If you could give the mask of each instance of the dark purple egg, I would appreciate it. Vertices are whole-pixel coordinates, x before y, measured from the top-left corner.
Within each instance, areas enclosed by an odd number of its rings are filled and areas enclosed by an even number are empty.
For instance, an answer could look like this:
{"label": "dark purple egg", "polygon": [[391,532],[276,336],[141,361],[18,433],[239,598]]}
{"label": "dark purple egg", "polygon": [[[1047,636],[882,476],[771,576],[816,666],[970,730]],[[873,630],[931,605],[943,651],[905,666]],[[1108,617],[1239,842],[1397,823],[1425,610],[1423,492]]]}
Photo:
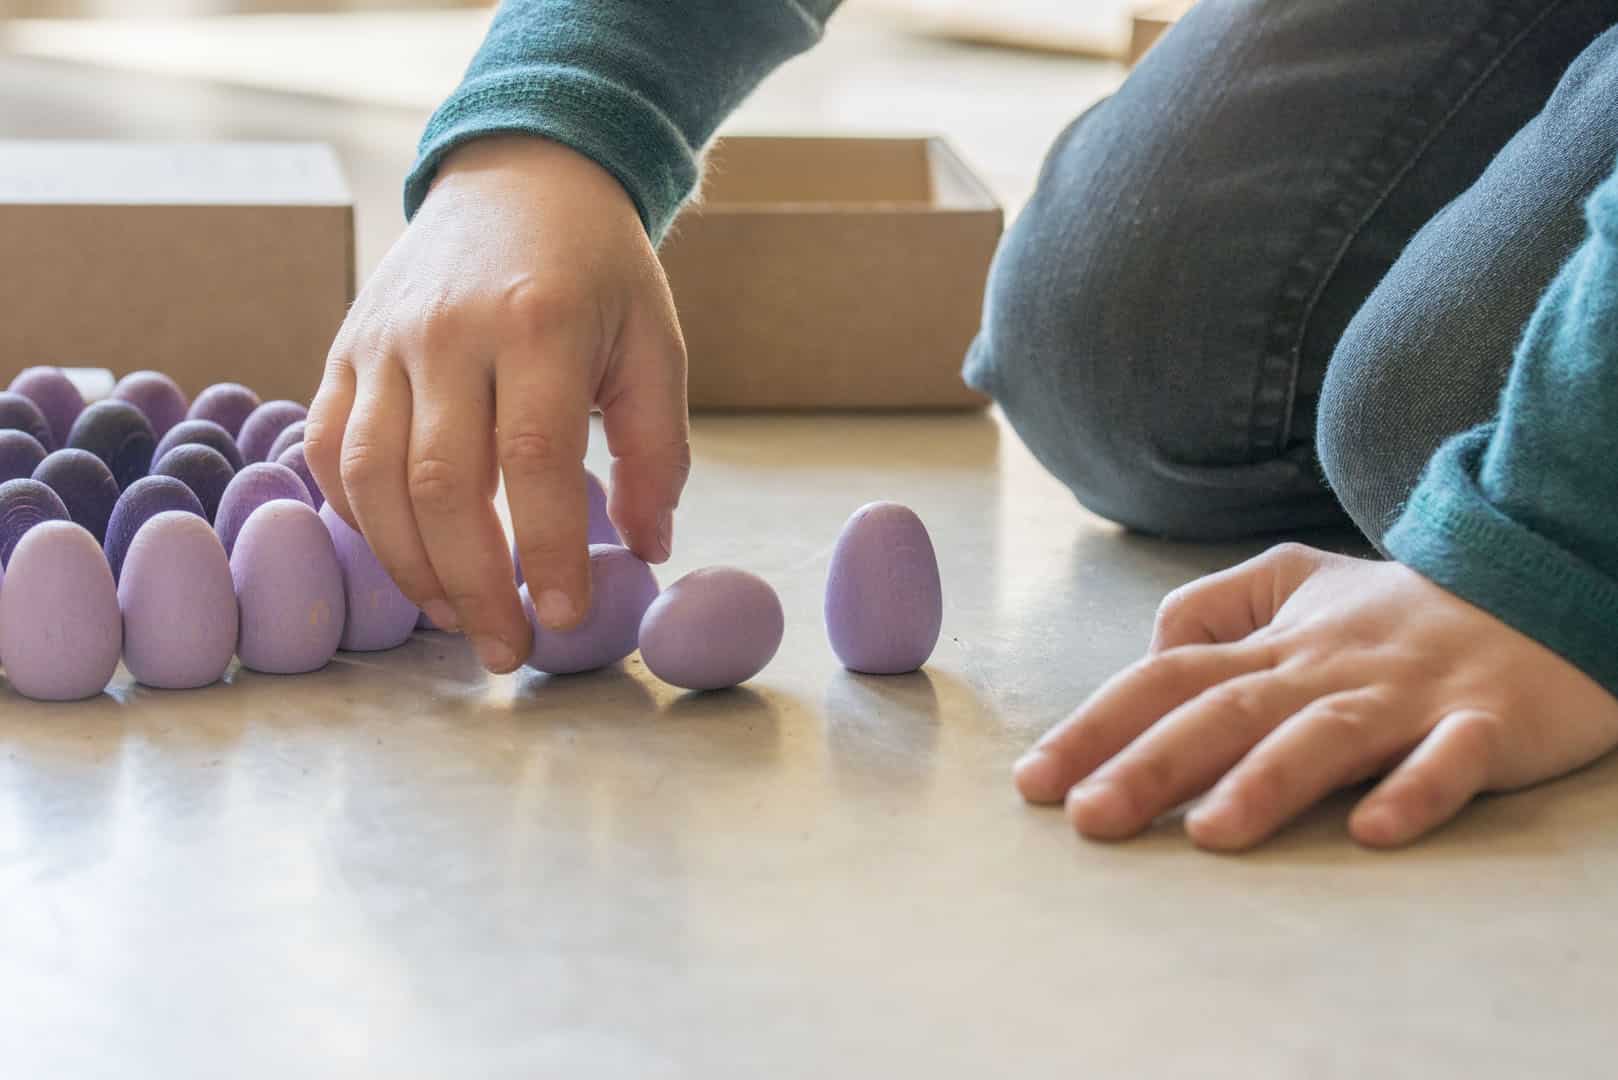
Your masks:
{"label": "dark purple egg", "polygon": [[526,663],[539,671],[554,674],[568,674],[598,669],[622,660],[636,649],[640,623],[647,609],[658,594],[658,584],[649,566],[624,547],[609,545],[595,545],[590,548],[592,598],[591,609],[581,623],[569,631],[550,630],[540,624],[526,584],[518,591],[533,631],[533,646]]}
{"label": "dark purple egg", "polygon": [[146,370],[133,372],[123,377],[116,385],[110,398],[125,401],[139,409],[147,418],[157,438],[161,439],[170,429],[186,418],[189,402],[183,390],[171,377],[160,372]]}
{"label": "dark purple egg", "polygon": [[46,419],[53,440],[47,448],[65,446],[74,421],[86,406],[81,393],[71,379],[58,367],[36,366],[22,370],[10,385],[9,390],[32,400]]}
{"label": "dark purple egg", "polygon": [[[588,500],[588,528],[587,543],[591,545],[601,544],[617,546],[624,546],[622,538],[608,515],[607,508],[608,499],[606,489],[596,474],[586,468],[585,472]],[[525,578],[515,541],[513,540],[512,555],[516,584],[523,585]]]}
{"label": "dark purple egg", "polygon": [[303,441],[306,424],[306,420],[298,420],[286,426],[276,437],[266,455],[265,460],[272,461],[278,460],[281,454],[288,448]]}
{"label": "dark purple egg", "polygon": [[40,409],[31,399],[15,391],[0,392],[0,430],[20,430],[32,436],[48,451],[57,445],[45,416]]}
{"label": "dark purple egg", "polygon": [[294,423],[307,419],[307,410],[305,406],[289,400],[277,400],[261,404],[244,422],[236,440],[246,463],[255,463],[265,461],[270,449],[281,432]]}
{"label": "dark purple egg", "polygon": [[32,478],[49,486],[61,499],[71,519],[89,532],[99,544],[104,542],[109,518],[120,494],[117,483],[103,461],[88,451],[65,447],[48,455],[35,470]]}
{"label": "dark purple egg", "polygon": [[743,570],[715,566],[689,573],[664,590],[645,612],[639,630],[638,641],[642,659],[648,669],[661,680],[686,689],[704,691],[733,687],[759,674],[775,655],[784,635],[784,612],[775,590],[764,579]]}
{"label": "dark purple egg", "polygon": [[862,507],[847,521],[833,549],[825,595],[824,616],[831,647],[849,670],[872,674],[899,674],[913,671],[925,664],[937,642],[942,622],[941,584],[936,556],[925,526],[913,511],[897,503],[879,502]]}
{"label": "dark purple egg", "polygon": [[160,440],[154,452],[154,461],[160,461],[171,450],[180,445],[198,444],[210,447],[223,456],[234,472],[239,471],[245,463],[233,436],[216,422],[203,419],[188,419],[177,424]]}
{"label": "dark purple egg", "polygon": [[161,456],[153,467],[152,475],[172,477],[181,481],[195,494],[202,507],[204,515],[211,524],[216,518],[219,504],[225,490],[235,475],[235,471],[225,457],[212,447],[199,443],[186,443],[174,447]]}
{"label": "dark purple egg", "polygon": [[239,433],[244,422],[261,403],[257,394],[249,388],[240,384],[227,382],[212,385],[203,390],[193,402],[187,414],[187,418],[209,420],[219,425],[234,439]]}
{"label": "dark purple egg", "polygon": [[169,476],[148,476],[140,479],[124,490],[110,517],[103,546],[115,581],[120,579],[125,557],[141,526],[157,514],[170,511],[189,512],[206,519],[202,505],[197,497],[184,482]]}
{"label": "dark purple egg", "polygon": [[215,519],[215,527],[228,555],[233,554],[236,540],[247,520],[258,507],[270,501],[291,499],[303,503],[313,509],[312,499],[300,478],[290,469],[280,464],[260,462],[248,465],[236,474],[221,497]]}
{"label": "dark purple egg", "polygon": [[325,500],[323,493],[307,463],[303,442],[298,442],[282,451],[275,459],[277,463],[286,466],[296,473],[305,485],[317,510],[324,506]]}
{"label": "dark purple egg", "polygon": [[31,529],[42,522],[56,520],[69,521],[68,511],[62,501],[51,488],[33,479],[13,479],[0,484],[0,565],[8,564],[12,554],[24,535]]}
{"label": "dark purple egg", "polygon": [[103,400],[87,407],[74,423],[68,442],[69,446],[93,453],[105,463],[122,490],[148,473],[156,445],[156,439],[150,424],[140,410],[126,402]]}
{"label": "dark purple egg", "polygon": [[29,477],[47,455],[44,447],[31,434],[13,429],[0,430],[0,481]]}

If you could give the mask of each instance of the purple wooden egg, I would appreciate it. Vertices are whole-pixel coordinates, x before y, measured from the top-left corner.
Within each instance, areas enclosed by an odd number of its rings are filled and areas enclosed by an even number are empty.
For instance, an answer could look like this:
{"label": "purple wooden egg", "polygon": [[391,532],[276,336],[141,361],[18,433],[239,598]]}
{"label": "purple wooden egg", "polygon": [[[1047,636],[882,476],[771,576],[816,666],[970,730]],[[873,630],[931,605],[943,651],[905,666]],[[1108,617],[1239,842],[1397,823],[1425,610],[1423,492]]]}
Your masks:
{"label": "purple wooden egg", "polygon": [[29,434],[48,451],[57,445],[46,417],[30,398],[11,391],[0,392],[0,430],[18,430]]}
{"label": "purple wooden egg", "polygon": [[115,581],[121,581],[123,565],[130,547],[143,525],[157,514],[171,511],[190,512],[206,523],[204,511],[198,498],[184,482],[169,476],[146,476],[130,485],[121,495],[110,516],[103,547]]}
{"label": "purple wooden egg", "polygon": [[8,565],[16,548],[27,533],[40,524],[55,520],[69,520],[68,512],[62,501],[51,488],[33,479],[14,479],[0,484],[0,564]]}
{"label": "purple wooden egg", "polygon": [[86,530],[68,520],[43,522],[24,536],[12,555],[0,597],[0,651],[10,683],[18,692],[33,699],[57,701],[74,700],[99,694],[112,678],[118,663],[122,634],[116,587],[100,548]]}
{"label": "purple wooden egg", "polygon": [[261,403],[257,394],[249,388],[240,384],[225,382],[211,385],[202,391],[193,402],[187,414],[187,419],[201,419],[216,423],[234,439],[239,433],[245,421]]}
{"label": "purple wooden egg", "polygon": [[286,449],[303,441],[306,424],[306,420],[297,420],[283,428],[272,443],[264,460],[273,461],[277,460]]}
{"label": "purple wooden egg", "polygon": [[240,612],[240,632],[237,653],[243,665],[256,671],[273,674],[295,674],[320,669],[334,657],[344,630],[345,610],[343,576],[330,535],[314,510],[301,500],[277,499],[257,507],[244,524],[229,561]]}
{"label": "purple wooden egg", "polygon": [[220,500],[214,524],[227,553],[232,555],[238,535],[253,512],[262,505],[273,500],[290,499],[302,502],[313,509],[312,500],[302,482],[294,472],[283,465],[260,462],[245,467],[231,480]]}
{"label": "purple wooden egg", "polygon": [[0,481],[30,477],[47,455],[45,449],[31,434],[15,429],[0,430]]}
{"label": "purple wooden egg", "polygon": [[265,461],[270,449],[281,432],[294,423],[307,418],[306,406],[288,400],[277,400],[261,404],[244,422],[236,440],[245,462],[252,463]]}
{"label": "purple wooden egg", "polygon": [[125,401],[139,409],[147,419],[159,440],[177,424],[186,418],[189,402],[183,390],[171,377],[160,372],[147,370],[129,373],[117,383],[111,395],[112,399]]}
{"label": "purple wooden egg", "polygon": [[640,625],[638,643],[645,666],[658,678],[673,685],[692,690],[714,690],[735,686],[757,675],[775,657],[784,633],[784,614],[776,591],[762,578],[737,568],[717,567],[690,572],[663,591],[648,608]]}
{"label": "purple wooden egg", "polygon": [[236,650],[239,625],[237,604],[230,564],[218,537],[202,518],[190,512],[166,511],[152,516],[137,532],[125,558],[116,593],[123,620],[123,658],[128,671],[143,685],[166,689],[189,689],[208,685],[222,678]]}
{"label": "purple wooden egg", "polygon": [[[623,540],[607,513],[607,493],[601,481],[591,470],[585,470],[588,499],[588,526],[587,543],[591,545],[599,544],[623,546]],[[526,579],[514,539],[512,547],[512,556],[516,584],[522,585]]]}
{"label": "purple wooden egg", "polygon": [[414,627],[418,630],[437,632],[440,630],[424,610],[418,612],[418,617]]}
{"label": "purple wooden egg", "polygon": [[35,366],[25,369],[12,380],[8,390],[31,399],[47,421],[52,440],[46,449],[65,446],[73,423],[85,406],[84,399],[71,379],[58,367]]}
{"label": "purple wooden egg", "polygon": [[245,463],[234,438],[220,425],[213,421],[202,419],[189,419],[175,425],[159,442],[154,452],[154,461],[160,461],[174,448],[182,445],[197,444],[208,446],[223,456],[233,471],[239,471]]}
{"label": "purple wooden egg", "polygon": [[91,533],[100,544],[104,542],[109,519],[120,494],[117,483],[103,461],[88,451],[72,448],[64,448],[49,454],[34,471],[32,478],[50,487],[62,501],[70,518]]}
{"label": "purple wooden egg", "polygon": [[126,402],[105,400],[88,406],[75,421],[67,445],[93,453],[105,463],[122,490],[148,473],[157,442],[150,424],[140,410]]}
{"label": "purple wooden egg", "polygon": [[849,670],[873,674],[899,674],[915,670],[925,663],[936,644],[942,621],[942,592],[936,556],[925,526],[913,511],[893,502],[876,502],[861,508],[850,517],[838,538],[831,559],[824,604],[825,622],[832,649]]}
{"label": "purple wooden egg", "polygon": [[533,628],[533,645],[527,663],[539,671],[554,674],[568,674],[599,669],[623,659],[636,649],[641,618],[658,593],[658,584],[649,566],[627,549],[617,545],[592,545],[589,552],[592,587],[592,608],[580,624],[567,632],[548,629],[540,625],[526,584],[519,590],[524,610]]}
{"label": "purple wooden egg", "polygon": [[210,523],[214,521],[224,492],[235,475],[235,471],[225,457],[212,447],[199,443],[187,443],[174,447],[161,456],[153,467],[152,475],[171,477],[184,483],[198,499],[205,517]]}
{"label": "purple wooden egg", "polygon": [[378,560],[362,534],[353,529],[328,505],[318,513],[330,533],[343,574],[346,606],[346,623],[339,647],[348,651],[376,651],[394,648],[408,639],[415,628],[420,611],[397,587]]}
{"label": "purple wooden egg", "polygon": [[326,502],[324,495],[307,463],[303,442],[288,447],[274,459],[277,463],[285,466],[295,472],[304,483],[316,509],[320,509]]}

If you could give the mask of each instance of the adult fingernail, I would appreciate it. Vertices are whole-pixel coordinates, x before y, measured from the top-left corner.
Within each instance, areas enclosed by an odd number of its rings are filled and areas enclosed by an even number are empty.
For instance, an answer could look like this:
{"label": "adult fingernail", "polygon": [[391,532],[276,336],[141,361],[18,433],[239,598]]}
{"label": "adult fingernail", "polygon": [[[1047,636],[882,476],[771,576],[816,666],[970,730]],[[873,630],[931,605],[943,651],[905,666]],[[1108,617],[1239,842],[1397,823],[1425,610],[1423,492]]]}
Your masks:
{"label": "adult fingernail", "polygon": [[540,622],[548,628],[560,630],[569,627],[576,619],[576,609],[570,597],[560,590],[546,589],[541,593],[535,609]]}
{"label": "adult fingernail", "polygon": [[656,536],[656,543],[660,552],[661,559],[668,559],[672,553],[673,511],[665,511],[659,519]]}
{"label": "adult fingernail", "polygon": [[428,601],[423,607],[424,612],[437,629],[443,631],[456,631],[459,626],[458,618],[454,610],[444,599],[435,598]]}
{"label": "adult fingernail", "polygon": [[483,636],[473,637],[473,644],[481,662],[489,671],[504,672],[514,668],[516,658],[512,649],[498,638]]}

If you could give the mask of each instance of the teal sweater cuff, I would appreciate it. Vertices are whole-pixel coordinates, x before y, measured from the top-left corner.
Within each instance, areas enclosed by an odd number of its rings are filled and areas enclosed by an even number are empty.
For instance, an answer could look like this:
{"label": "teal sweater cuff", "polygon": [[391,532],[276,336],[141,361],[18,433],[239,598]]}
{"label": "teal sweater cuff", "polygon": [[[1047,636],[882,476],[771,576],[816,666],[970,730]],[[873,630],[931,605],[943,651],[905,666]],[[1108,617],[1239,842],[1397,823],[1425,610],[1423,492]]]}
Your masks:
{"label": "teal sweater cuff", "polygon": [[1449,440],[1438,452],[1384,544],[1393,556],[1442,587],[1548,647],[1618,696],[1618,584],[1582,559],[1503,514],[1486,499],[1476,479],[1495,426],[1490,423]]}

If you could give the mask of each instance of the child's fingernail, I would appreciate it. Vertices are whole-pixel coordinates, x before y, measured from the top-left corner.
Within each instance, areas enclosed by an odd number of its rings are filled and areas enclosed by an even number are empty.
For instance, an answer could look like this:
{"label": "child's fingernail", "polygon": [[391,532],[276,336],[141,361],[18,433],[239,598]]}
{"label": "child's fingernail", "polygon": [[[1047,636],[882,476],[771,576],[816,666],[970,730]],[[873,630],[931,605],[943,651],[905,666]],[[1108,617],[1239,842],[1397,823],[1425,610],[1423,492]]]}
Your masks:
{"label": "child's fingernail", "polygon": [[1053,801],[1061,797],[1064,792],[1052,790],[1060,779],[1057,774],[1058,762],[1052,757],[1037,747],[1030,750],[1017,760],[1013,767],[1014,777],[1020,791],[1028,798],[1038,801]]}
{"label": "child's fingernail", "polygon": [[536,613],[541,623],[548,628],[558,630],[568,627],[575,621],[576,609],[571,599],[562,591],[555,589],[547,589],[542,592],[536,605]]}
{"label": "child's fingernail", "polygon": [[1388,806],[1374,806],[1357,813],[1354,820],[1355,830],[1363,840],[1372,843],[1394,843],[1398,838],[1402,828],[1397,814]]}
{"label": "child's fingernail", "polygon": [[481,662],[490,671],[503,672],[511,669],[515,664],[515,655],[512,649],[498,638],[483,636],[473,637],[473,644]]}
{"label": "child's fingernail", "polygon": [[656,536],[656,543],[662,559],[668,559],[672,553],[673,511],[665,511],[659,519]]}
{"label": "child's fingernail", "polygon": [[456,631],[459,625],[456,613],[446,600],[439,598],[430,599],[424,606],[423,610],[437,629],[443,631]]}

